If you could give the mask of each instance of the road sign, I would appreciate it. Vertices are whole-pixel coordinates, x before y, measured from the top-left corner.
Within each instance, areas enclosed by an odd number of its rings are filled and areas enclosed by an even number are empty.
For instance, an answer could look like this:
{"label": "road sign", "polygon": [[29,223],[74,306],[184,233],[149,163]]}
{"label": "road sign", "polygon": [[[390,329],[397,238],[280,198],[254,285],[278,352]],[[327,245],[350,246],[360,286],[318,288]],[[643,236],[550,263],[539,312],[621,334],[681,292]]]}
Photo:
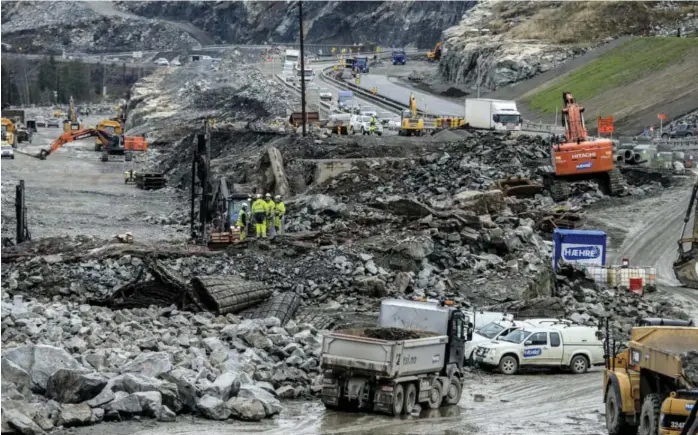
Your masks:
{"label": "road sign", "polygon": [[662,120],[662,121],[666,119],[666,115],[662,113],[658,114],[658,119]]}
{"label": "road sign", "polygon": [[614,120],[612,116],[605,117],[607,118],[598,117],[597,121],[598,131],[599,134],[613,134],[614,130]]}

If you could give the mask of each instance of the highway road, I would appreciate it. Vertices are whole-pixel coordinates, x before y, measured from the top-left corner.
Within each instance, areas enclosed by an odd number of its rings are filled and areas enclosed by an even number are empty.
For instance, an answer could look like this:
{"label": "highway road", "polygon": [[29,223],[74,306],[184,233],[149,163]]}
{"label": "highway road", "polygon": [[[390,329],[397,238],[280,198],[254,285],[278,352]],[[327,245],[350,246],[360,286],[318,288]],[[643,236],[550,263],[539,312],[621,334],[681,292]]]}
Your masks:
{"label": "highway road", "polygon": [[405,107],[409,107],[409,97],[411,91],[417,100],[418,109],[423,110],[427,113],[435,115],[454,116],[464,116],[464,106],[418,90],[413,90],[395,83],[389,77],[382,75],[375,75],[370,74],[361,74],[360,79],[360,87],[370,91],[373,87],[377,87],[379,94],[391,99],[399,101],[404,101]]}

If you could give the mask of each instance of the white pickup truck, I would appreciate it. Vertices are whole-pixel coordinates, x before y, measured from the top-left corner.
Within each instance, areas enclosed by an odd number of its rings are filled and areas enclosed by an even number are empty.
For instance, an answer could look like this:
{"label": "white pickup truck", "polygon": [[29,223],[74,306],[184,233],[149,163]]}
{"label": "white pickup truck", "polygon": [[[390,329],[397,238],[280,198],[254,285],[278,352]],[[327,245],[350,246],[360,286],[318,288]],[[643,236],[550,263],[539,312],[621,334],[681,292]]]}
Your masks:
{"label": "white pickup truck", "polygon": [[604,352],[601,332],[591,327],[562,324],[546,327],[527,328],[514,331],[496,341],[491,341],[480,344],[475,350],[474,359],[476,364],[495,367],[504,374],[511,375],[516,373],[520,367],[563,367],[568,368],[575,374],[585,373],[590,367],[604,364]]}
{"label": "white pickup truck", "polygon": [[[370,134],[370,126],[371,116],[359,115],[353,115],[350,121],[349,134],[355,134],[359,133],[363,135],[367,135]],[[375,131],[376,135],[382,136],[383,132],[383,127],[380,121],[376,118]]]}

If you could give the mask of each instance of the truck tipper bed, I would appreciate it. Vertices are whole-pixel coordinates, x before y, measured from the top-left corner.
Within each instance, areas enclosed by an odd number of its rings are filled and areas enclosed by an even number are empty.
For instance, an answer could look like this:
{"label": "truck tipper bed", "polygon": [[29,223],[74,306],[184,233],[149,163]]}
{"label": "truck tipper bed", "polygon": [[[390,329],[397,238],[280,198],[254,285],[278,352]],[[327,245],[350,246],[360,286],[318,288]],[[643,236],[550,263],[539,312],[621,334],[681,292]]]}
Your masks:
{"label": "truck tipper bed", "polygon": [[472,336],[472,327],[467,316],[455,308],[434,303],[397,300],[387,300],[382,302],[379,323],[377,328],[354,329],[332,332],[323,337],[321,362],[324,376],[323,380],[322,401],[328,408],[370,410],[396,415],[410,413],[416,403],[426,403],[432,410],[444,404],[456,404],[460,399],[462,387],[461,374],[465,341]]}

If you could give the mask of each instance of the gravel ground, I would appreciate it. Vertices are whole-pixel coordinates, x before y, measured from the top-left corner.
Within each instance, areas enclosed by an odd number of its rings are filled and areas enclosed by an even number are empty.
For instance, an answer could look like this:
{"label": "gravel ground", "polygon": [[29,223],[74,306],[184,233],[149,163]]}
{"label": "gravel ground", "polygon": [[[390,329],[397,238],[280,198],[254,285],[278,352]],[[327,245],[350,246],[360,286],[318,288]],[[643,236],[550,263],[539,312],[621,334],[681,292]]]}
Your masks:
{"label": "gravel ground", "polygon": [[[230,433],[231,429],[240,434],[264,433],[273,435],[347,434],[361,435],[418,434],[449,435],[490,435],[506,433],[512,435],[533,435],[543,433],[554,433],[562,435],[605,435],[602,395],[602,371],[594,370],[584,375],[558,374],[532,374],[512,376],[489,376],[483,373],[473,374],[470,385],[465,387],[463,397],[458,405],[433,411],[423,410],[420,414],[399,418],[365,413],[355,414],[325,410],[323,405],[317,402],[284,402],[284,409],[278,417],[258,423],[220,423],[202,420],[180,418],[176,424],[156,424],[149,422],[127,422],[103,424],[99,426],[72,429],[69,433],[77,435],[95,435],[106,432],[112,435],[192,435],[202,433],[210,435],[222,435]],[[496,422],[490,417],[496,408]]]}
{"label": "gravel ground", "polygon": [[[139,170],[139,163],[118,161],[100,162],[99,153],[94,152],[94,139],[90,138],[67,144],[43,161],[18,153],[14,160],[2,160],[3,214],[3,236],[14,238],[14,187],[20,179],[25,181],[28,224],[33,238],[40,238],[67,235],[88,235],[108,238],[113,235],[130,231],[138,241],[182,239],[185,235],[173,227],[150,224],[144,219],[148,216],[154,217],[172,211],[178,202],[176,194],[169,189],[157,191],[143,191],[130,184],[124,184],[124,172],[131,169]],[[33,154],[48,146],[61,132],[55,128],[40,128],[38,134],[34,136],[32,144],[21,143],[18,150]],[[85,124],[96,124],[100,118],[92,117],[86,119]]]}

